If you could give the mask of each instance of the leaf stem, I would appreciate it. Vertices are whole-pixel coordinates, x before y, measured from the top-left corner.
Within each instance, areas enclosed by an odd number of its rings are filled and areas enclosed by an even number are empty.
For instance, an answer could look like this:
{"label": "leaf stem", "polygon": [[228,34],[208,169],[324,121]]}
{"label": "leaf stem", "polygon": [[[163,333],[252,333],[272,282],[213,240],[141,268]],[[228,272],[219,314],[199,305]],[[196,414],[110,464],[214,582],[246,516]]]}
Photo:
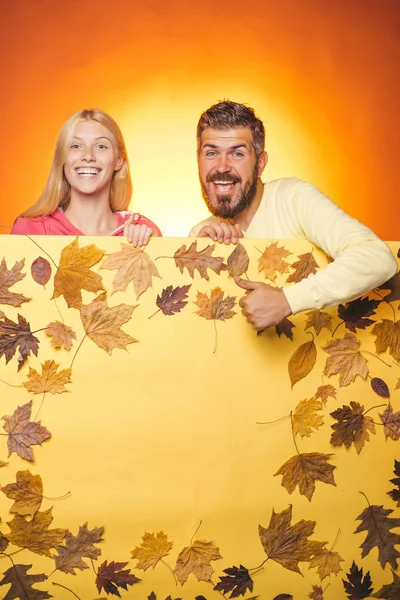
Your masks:
{"label": "leaf stem", "polygon": [[370,408],[362,414],[364,417],[367,413],[376,408],[381,408],[379,407],[388,406],[385,404],[380,404],[382,405],[377,405]]}
{"label": "leaf stem", "polygon": [[387,363],[381,358],[379,357],[375,354],[374,353],[367,350],[363,350],[364,353],[367,353],[371,355],[382,362],[382,363],[391,368],[391,365]]}
{"label": "leaf stem", "polygon": [[28,235],[25,236],[29,239],[47,255],[50,259],[58,271],[58,266],[50,255],[34,240]]}
{"label": "leaf stem", "polygon": [[81,600],[81,598],[74,592],[69,588],[61,584],[54,582],[52,582],[52,585],[60,587],[68,591],[79,600]]}
{"label": "leaf stem", "polygon": [[332,551],[336,543],[338,538],[341,531],[340,527],[337,532],[336,536],[329,551],[329,552],[333,552]]}
{"label": "leaf stem", "polygon": [[363,495],[365,498],[367,502],[369,507],[371,507],[370,503],[369,502],[368,498],[364,492],[360,491],[358,492]]}
{"label": "leaf stem", "polygon": [[41,331],[47,330],[48,329],[48,325],[47,327],[41,328],[34,331],[32,331],[28,334],[31,335],[32,333],[32,335]]}
{"label": "leaf stem", "polygon": [[188,545],[192,546],[193,539],[197,533],[200,528],[202,524],[202,520],[200,520],[200,522],[197,528],[192,536],[191,541],[190,539],[190,544]]}
{"label": "leaf stem", "polygon": [[256,422],[256,424],[265,425],[272,424],[283,420],[291,416],[291,414],[289,414],[282,417],[275,420],[274,420],[267,422]]}
{"label": "leaf stem", "polygon": [[213,319],[214,323],[215,337],[215,343],[214,347],[213,354],[215,354],[217,349],[217,343],[218,337],[217,332],[216,319]]}
{"label": "leaf stem", "polygon": [[157,313],[161,311],[161,309],[158,309],[158,310],[148,317],[148,319],[150,319],[156,315]]}
{"label": "leaf stem", "polygon": [[175,583],[176,587],[178,584],[178,582],[175,574],[173,570],[170,565],[163,560],[163,558],[161,558],[160,561],[161,562],[170,570],[173,576]]}
{"label": "leaf stem", "polygon": [[16,388],[23,387],[23,385],[14,385],[7,382],[1,379],[0,378],[0,382],[1,382],[7,385],[7,386]]}
{"label": "leaf stem", "polygon": [[35,421],[39,414],[43,404],[45,398],[46,392],[45,390],[43,393],[43,396],[39,407],[37,412],[35,416],[32,420],[33,421]]}
{"label": "leaf stem", "polygon": [[296,441],[295,436],[293,424],[292,411],[290,413],[291,426],[293,439],[296,450],[298,454],[299,456],[300,454]]}
{"label": "leaf stem", "polygon": [[338,325],[337,325],[332,333],[332,336],[333,338],[339,326],[343,324],[344,322],[345,321],[340,321]]}
{"label": "leaf stem", "polygon": [[172,259],[175,257],[167,256],[160,256],[158,257],[157,257],[153,260],[164,259]]}
{"label": "leaf stem", "polygon": [[79,344],[76,350],[71,362],[70,369],[72,369],[73,364],[75,360],[77,353],[79,350],[84,340],[87,336],[86,332]]}
{"label": "leaf stem", "polygon": [[60,316],[62,323],[65,324],[64,321],[63,315],[62,314],[56,301],[56,298],[53,298],[56,308]]}
{"label": "leaf stem", "polygon": [[261,564],[256,567],[248,569],[248,571],[249,573],[255,571],[261,570],[262,569],[264,564],[269,560],[269,557],[267,557]]}
{"label": "leaf stem", "polygon": [[96,576],[98,575],[98,572],[96,572],[93,560],[92,558],[91,561],[92,568]]}

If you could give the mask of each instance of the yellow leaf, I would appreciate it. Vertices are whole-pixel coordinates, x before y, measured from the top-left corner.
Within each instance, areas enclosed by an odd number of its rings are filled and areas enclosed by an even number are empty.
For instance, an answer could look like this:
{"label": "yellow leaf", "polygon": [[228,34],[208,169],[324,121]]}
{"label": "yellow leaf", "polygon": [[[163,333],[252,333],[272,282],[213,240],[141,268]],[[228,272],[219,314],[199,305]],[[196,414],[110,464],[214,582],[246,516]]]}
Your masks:
{"label": "yellow leaf", "polygon": [[15,515],[13,520],[7,523],[11,529],[10,533],[5,535],[9,542],[21,548],[27,549],[35,553],[52,558],[51,549],[62,543],[67,530],[63,529],[55,529],[49,530],[48,528],[53,520],[51,512],[52,508],[43,512],[37,511],[29,522],[22,516],[18,514]]}
{"label": "yellow leaf", "polygon": [[145,571],[150,567],[154,568],[163,557],[168,555],[173,546],[172,542],[168,541],[167,536],[162,530],[156,534],[144,532],[143,541],[140,547],[135,547],[131,552],[132,558],[138,560],[136,567]]}
{"label": "yellow leaf", "polygon": [[305,436],[310,437],[313,428],[317,429],[319,427],[323,424],[323,417],[315,412],[322,409],[322,403],[314,398],[308,400],[306,399],[298,403],[292,416],[293,430],[295,434],[299,434],[303,437]]}
{"label": "yellow leaf", "polygon": [[110,270],[119,269],[113,280],[113,293],[117,291],[125,291],[129,283],[132,282],[137,298],[150,287],[152,286],[152,277],[160,277],[159,273],[154,263],[148,254],[140,248],[136,248],[131,245],[125,244],[121,244],[121,250],[111,254],[105,258],[100,269],[108,269]]}
{"label": "yellow leaf", "polygon": [[57,371],[59,364],[52,360],[47,360],[42,365],[42,374],[40,375],[34,368],[29,368],[28,381],[24,382],[23,384],[29,392],[36,394],[48,393],[59,394],[67,391],[64,386],[68,383],[71,383],[71,369],[65,369],[57,373]]}
{"label": "yellow leaf", "polygon": [[327,549],[323,548],[311,559],[310,563],[309,568],[316,568],[321,581],[332,574],[337,575],[342,569],[339,563],[345,560],[336,552],[328,551]]}
{"label": "yellow leaf", "polygon": [[375,324],[372,330],[372,334],[376,335],[375,343],[377,352],[380,353],[385,352],[388,348],[390,354],[396,361],[400,361],[400,321],[393,322],[393,321],[386,319],[382,319],[382,322]]}
{"label": "yellow leaf", "polygon": [[278,247],[278,242],[274,242],[267,246],[262,256],[259,259],[259,272],[263,271],[265,278],[275,281],[277,272],[282,274],[289,272],[289,265],[286,261],[282,260],[291,254],[283,247]]}
{"label": "yellow leaf", "polygon": [[214,571],[210,563],[212,561],[218,560],[222,558],[218,549],[212,541],[197,540],[190,546],[185,548],[179,553],[174,571],[178,581],[184,585],[190,574],[194,574],[199,581],[209,581]]}
{"label": "yellow leaf", "polygon": [[235,304],[235,297],[228,296],[224,299],[223,297],[224,293],[221,288],[217,287],[210,292],[210,298],[205,294],[201,292],[197,292],[197,298],[195,303],[200,309],[195,313],[209,320],[224,320],[232,317],[236,314],[232,309]]}
{"label": "yellow leaf", "polygon": [[326,462],[333,454],[323,454],[315,453],[302,453],[291,458],[279,468],[275,475],[283,475],[282,484],[291,495],[298,485],[300,494],[304,495],[310,502],[315,490],[315,482],[318,481],[336,486],[333,475],[333,471],[336,467]]}
{"label": "yellow leaf", "polygon": [[332,332],[332,326],[331,322],[333,317],[328,313],[320,310],[314,310],[306,313],[307,318],[306,323],[305,330],[309,329],[313,326],[317,336],[323,328],[325,328]]}
{"label": "yellow leaf", "polygon": [[315,365],[317,354],[316,346],[313,340],[310,341],[303,344],[294,352],[289,361],[288,369],[292,388],[299,381],[308,375]]}
{"label": "yellow leaf", "polygon": [[32,475],[30,471],[26,470],[27,471],[18,471],[16,474],[16,483],[7,485],[1,488],[1,491],[9,498],[15,501],[13,505],[11,506],[10,511],[22,515],[34,515],[40,507],[43,499],[43,485],[40,475]]}
{"label": "yellow leaf", "polygon": [[365,358],[359,350],[360,342],[355,335],[347,333],[344,338],[327,342],[322,348],[331,356],[327,359],[324,371],[325,375],[330,376],[334,374],[339,374],[339,387],[348,386],[358,375],[366,379],[368,372],[367,362]]}

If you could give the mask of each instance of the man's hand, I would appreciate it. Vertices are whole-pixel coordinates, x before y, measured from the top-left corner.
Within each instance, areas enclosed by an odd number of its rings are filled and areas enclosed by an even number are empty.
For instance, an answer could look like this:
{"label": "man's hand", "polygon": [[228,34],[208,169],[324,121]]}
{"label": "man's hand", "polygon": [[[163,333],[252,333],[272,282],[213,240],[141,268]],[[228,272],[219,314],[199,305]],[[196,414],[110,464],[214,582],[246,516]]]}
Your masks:
{"label": "man's hand", "polygon": [[239,300],[239,305],[242,309],[242,313],[255,330],[263,330],[278,324],[285,318],[292,314],[290,306],[281,288],[275,288],[265,283],[261,282],[248,281],[235,276],[234,280],[239,287],[246,290],[246,295]]}
{"label": "man's hand", "polygon": [[199,232],[196,237],[209,237],[215,241],[217,241],[221,243],[230,244],[230,243],[237,244],[239,239],[244,237],[239,225],[238,224],[232,225],[228,223],[222,222],[220,223],[216,222],[203,227]]}

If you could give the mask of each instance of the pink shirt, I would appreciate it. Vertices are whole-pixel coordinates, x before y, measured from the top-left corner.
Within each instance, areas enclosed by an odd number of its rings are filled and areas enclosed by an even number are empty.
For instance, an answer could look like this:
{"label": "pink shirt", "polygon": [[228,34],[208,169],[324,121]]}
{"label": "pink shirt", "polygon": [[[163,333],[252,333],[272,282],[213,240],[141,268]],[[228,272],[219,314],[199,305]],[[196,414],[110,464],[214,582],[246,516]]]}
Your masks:
{"label": "pink shirt", "polygon": [[[60,209],[56,209],[52,214],[41,217],[33,218],[27,218],[21,217],[17,219],[11,231],[11,234],[26,235],[67,235],[84,236],[85,234],[74,226]],[[116,236],[124,236],[124,223],[133,214],[138,218],[134,220],[134,224],[146,224],[160,236],[162,236],[161,232],[155,223],[148,219],[144,216],[130,211],[119,211],[115,213],[117,220],[117,228],[109,235]]]}

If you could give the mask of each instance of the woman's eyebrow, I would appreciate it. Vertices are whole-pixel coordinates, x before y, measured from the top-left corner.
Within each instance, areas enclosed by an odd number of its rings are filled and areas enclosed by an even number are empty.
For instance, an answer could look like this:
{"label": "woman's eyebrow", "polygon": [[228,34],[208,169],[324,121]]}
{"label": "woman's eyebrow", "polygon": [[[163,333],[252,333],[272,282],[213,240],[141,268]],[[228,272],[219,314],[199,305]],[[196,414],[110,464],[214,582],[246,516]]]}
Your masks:
{"label": "woman's eyebrow", "polygon": [[[93,139],[97,140],[96,141],[101,139],[105,139],[109,141],[111,143],[112,143],[110,139],[108,137],[104,136],[100,136]],[[73,136],[72,139],[77,139],[82,141],[83,138],[82,138],[78,136]]]}

